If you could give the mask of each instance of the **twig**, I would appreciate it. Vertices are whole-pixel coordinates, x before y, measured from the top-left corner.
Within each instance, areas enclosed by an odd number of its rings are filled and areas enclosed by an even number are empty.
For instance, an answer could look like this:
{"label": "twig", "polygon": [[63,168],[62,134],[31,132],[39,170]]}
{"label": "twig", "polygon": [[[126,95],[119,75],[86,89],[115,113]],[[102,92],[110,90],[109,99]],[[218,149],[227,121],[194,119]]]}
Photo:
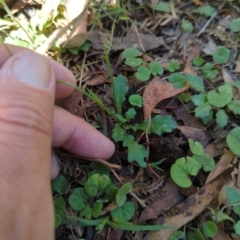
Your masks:
{"label": "twig", "polygon": [[121,170],[121,166],[120,165],[112,164],[102,159],[95,159],[91,158],[83,157],[76,156],[68,153],[60,153],[60,155],[67,156],[67,157],[71,157],[82,160],[86,160],[89,161],[102,163],[104,165],[112,169]]}
{"label": "twig", "polygon": [[[146,208],[146,204],[134,193],[131,191],[128,193],[137,200],[140,205],[144,208]],[[123,185],[125,184],[120,180],[120,179],[116,173],[112,168],[111,171],[117,180]]]}

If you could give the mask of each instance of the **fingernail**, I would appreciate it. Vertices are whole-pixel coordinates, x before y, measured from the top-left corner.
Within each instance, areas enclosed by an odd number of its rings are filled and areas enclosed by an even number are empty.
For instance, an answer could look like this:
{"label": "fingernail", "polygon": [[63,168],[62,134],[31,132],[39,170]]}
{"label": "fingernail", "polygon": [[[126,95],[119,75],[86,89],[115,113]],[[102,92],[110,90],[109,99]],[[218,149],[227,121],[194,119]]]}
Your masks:
{"label": "fingernail", "polygon": [[50,65],[42,56],[38,56],[36,53],[26,52],[20,52],[9,59],[4,65],[2,69],[2,73],[7,73],[7,74],[12,76],[16,79],[30,86],[37,88],[44,89],[48,88],[52,78],[52,70]]}
{"label": "fingernail", "polygon": [[51,179],[53,179],[57,177],[59,173],[60,169],[60,167],[58,162],[58,158],[55,154],[53,150],[52,152],[51,163]]}

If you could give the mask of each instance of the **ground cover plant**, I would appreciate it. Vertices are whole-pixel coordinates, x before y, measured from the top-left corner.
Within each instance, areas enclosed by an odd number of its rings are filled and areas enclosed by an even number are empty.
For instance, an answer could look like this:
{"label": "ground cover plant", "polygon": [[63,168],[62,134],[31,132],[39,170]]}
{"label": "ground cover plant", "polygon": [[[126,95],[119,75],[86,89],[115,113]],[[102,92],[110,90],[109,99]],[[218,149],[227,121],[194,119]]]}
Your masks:
{"label": "ground cover plant", "polygon": [[[23,46],[47,55],[61,62],[73,72],[77,79],[78,83],[72,96],[57,103],[72,113],[83,118],[116,143],[116,151],[113,157],[107,162],[100,159],[86,159],[71,155],[59,148],[58,153],[62,173],[52,182],[53,198],[55,214],[56,239],[142,239],[146,240],[159,239],[201,239],[240,239],[240,194],[239,177],[240,131],[239,123],[240,107],[240,57],[239,53],[240,13],[238,0],[228,0],[219,2],[194,0],[144,1],[125,0],[111,1],[90,1],[78,16],[76,21],[68,23],[65,16],[66,3],[59,0],[51,8],[48,1],[31,1],[27,3],[1,0],[1,18],[0,22],[2,42]],[[74,30],[87,18],[89,32],[74,34]],[[67,84],[64,79],[57,84]]]}

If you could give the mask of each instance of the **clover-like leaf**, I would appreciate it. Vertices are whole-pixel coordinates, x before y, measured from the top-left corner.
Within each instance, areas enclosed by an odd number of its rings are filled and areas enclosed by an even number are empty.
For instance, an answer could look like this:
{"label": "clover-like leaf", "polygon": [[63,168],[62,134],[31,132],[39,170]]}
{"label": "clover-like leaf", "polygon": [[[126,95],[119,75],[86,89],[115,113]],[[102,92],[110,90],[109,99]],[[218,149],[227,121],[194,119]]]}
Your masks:
{"label": "clover-like leaf", "polygon": [[216,8],[215,8],[210,5],[204,5],[206,6],[201,6],[193,10],[192,12],[195,13],[206,16],[206,17],[210,17],[216,12]]}
{"label": "clover-like leaf", "polygon": [[59,225],[60,226],[62,219],[62,215],[64,212],[66,208],[66,204],[63,198],[59,197],[58,197],[56,198],[55,198],[53,202],[54,203],[54,207],[55,223],[55,227],[56,229]]}
{"label": "clover-like leaf", "polygon": [[144,158],[148,157],[149,155],[148,151],[146,149],[143,145],[139,144],[135,141],[134,142],[134,138],[132,135],[128,135],[126,134],[123,141],[123,146],[128,148],[128,161],[131,162],[135,161],[138,163],[140,167],[144,168],[147,166],[145,160],[144,162]]}
{"label": "clover-like leaf", "polygon": [[238,19],[235,19],[231,22],[230,27],[231,31],[235,32],[239,32],[240,30],[240,18],[236,18]]}
{"label": "clover-like leaf", "polygon": [[202,153],[204,154],[198,155],[193,155],[192,158],[194,158],[202,167],[205,172],[209,172],[212,171],[215,166],[215,162],[213,158],[212,158],[206,154]]}
{"label": "clover-like leaf", "polygon": [[224,128],[227,124],[228,120],[228,116],[224,110],[223,109],[219,109],[216,114],[216,122],[219,128]]}
{"label": "clover-like leaf", "polygon": [[201,167],[201,166],[194,158],[188,157],[183,157],[178,159],[177,159],[175,163],[172,166],[170,172],[172,178],[175,183],[181,187],[186,188],[191,186],[192,184],[191,179],[190,181],[189,175],[196,176]]}
{"label": "clover-like leaf", "polygon": [[198,108],[195,108],[194,113],[195,111],[195,116],[198,117],[202,118],[207,117],[209,116],[212,110],[212,109],[211,105],[207,102],[206,103],[200,104],[196,107]]}
{"label": "clover-like leaf", "polygon": [[139,107],[139,108],[142,107],[143,103],[143,99],[141,95],[137,94],[133,94],[129,97],[129,101],[131,105]]}
{"label": "clover-like leaf", "polygon": [[205,92],[204,87],[204,83],[201,77],[200,77],[196,75],[190,74],[186,74],[187,81],[190,83],[191,88],[197,91],[201,92]]}
{"label": "clover-like leaf", "polygon": [[92,212],[92,216],[95,218],[101,217],[100,216],[102,212],[103,207],[103,203],[99,202],[95,202],[93,205]]}
{"label": "clover-like leaf", "polygon": [[156,61],[151,61],[149,65],[151,73],[155,76],[158,75],[162,75],[164,71],[163,68],[160,63]]}
{"label": "clover-like leaf", "polygon": [[196,155],[202,155],[204,151],[203,148],[202,144],[200,142],[196,141],[195,141],[192,139],[188,139],[189,146],[192,153]]}
{"label": "clover-like leaf", "polygon": [[75,188],[73,192],[69,197],[68,201],[71,207],[75,210],[79,210],[79,211],[83,209],[84,207],[84,199],[82,195],[82,191],[81,188]]}
{"label": "clover-like leaf", "polygon": [[235,232],[239,237],[240,233],[240,221],[237,221],[236,225],[235,223],[233,227],[235,231]]}
{"label": "clover-like leaf", "polygon": [[213,65],[210,63],[206,63],[202,68],[202,72],[205,78],[209,79],[207,80],[212,80],[216,78],[218,76],[219,72],[217,69],[213,69]]}
{"label": "clover-like leaf", "polygon": [[149,80],[151,73],[149,69],[147,67],[143,66],[139,66],[137,69],[137,72],[135,74],[136,78],[142,81],[145,81]]}
{"label": "clover-like leaf", "polygon": [[[229,204],[233,205],[239,203],[240,203],[240,193],[239,189],[237,189],[232,187],[228,187],[227,190],[227,197]],[[235,206],[232,208],[235,213],[240,216],[240,206]]]}
{"label": "clover-like leaf", "polygon": [[57,193],[62,194],[66,193],[66,192],[69,187],[69,183],[63,175],[59,175],[56,179],[54,179],[53,183],[52,181],[53,191],[59,192]]}
{"label": "clover-like leaf", "polygon": [[235,114],[240,114],[240,100],[232,100],[227,106],[231,112],[233,112]]}
{"label": "clover-like leaf", "polygon": [[141,56],[141,54],[138,49],[134,48],[129,48],[125,50],[124,50],[122,54],[123,58],[125,58],[125,64],[132,67],[136,67],[142,64],[142,59],[137,57]]}
{"label": "clover-like leaf", "polygon": [[179,89],[177,88],[182,88],[186,86],[186,78],[183,74],[179,73],[173,73],[169,76],[168,80],[169,78],[169,82],[171,82],[173,84],[174,88]]}
{"label": "clover-like leaf", "polygon": [[215,236],[217,232],[217,228],[216,224],[212,221],[206,221],[204,224],[203,229],[204,235],[207,237],[211,238]]}
{"label": "clover-like leaf", "polygon": [[205,62],[204,61],[203,59],[199,57],[199,58],[192,59],[194,60],[192,62],[194,66],[198,67],[203,66],[201,65]]}
{"label": "clover-like leaf", "polygon": [[125,202],[127,198],[126,196],[128,192],[129,193],[132,188],[133,187],[131,182],[124,184],[118,191],[116,195],[116,203],[118,207],[121,207]]}
{"label": "clover-like leaf", "polygon": [[180,240],[185,238],[185,233],[182,231],[177,231],[175,232],[171,235],[169,240]]}
{"label": "clover-like leaf", "polygon": [[221,46],[219,47],[218,47],[216,51],[213,55],[213,59],[216,63],[221,64],[223,64],[227,62],[230,56],[230,52],[229,49],[225,48],[227,47]]}
{"label": "clover-like leaf", "polygon": [[225,84],[217,88],[218,91],[214,90],[209,91],[207,94],[207,98],[209,103],[214,106],[219,108],[223,107],[228,104],[231,100],[233,96],[232,89],[231,85],[229,83],[225,83]]}
{"label": "clover-like leaf", "polygon": [[134,204],[131,202],[125,202],[123,206],[115,208],[115,209],[111,211],[111,216],[115,219],[122,221],[127,221],[131,219],[133,217],[135,210]]}
{"label": "clover-like leaf", "polygon": [[234,154],[240,156],[240,127],[235,127],[237,128],[232,129],[227,136],[226,141],[229,148]]}

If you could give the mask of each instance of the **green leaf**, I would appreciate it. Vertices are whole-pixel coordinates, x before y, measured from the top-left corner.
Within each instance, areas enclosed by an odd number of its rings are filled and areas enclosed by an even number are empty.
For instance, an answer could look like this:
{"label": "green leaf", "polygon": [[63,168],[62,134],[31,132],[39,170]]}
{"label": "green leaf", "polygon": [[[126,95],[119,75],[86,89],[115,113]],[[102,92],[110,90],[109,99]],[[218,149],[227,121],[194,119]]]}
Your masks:
{"label": "green leaf", "polygon": [[163,12],[170,13],[171,12],[170,5],[169,3],[161,2],[157,4],[158,5],[153,7],[154,9],[155,10]]}
{"label": "green leaf", "polygon": [[122,105],[125,101],[126,100],[125,96],[128,91],[128,82],[127,78],[126,78],[122,75],[118,75],[113,81],[113,89],[112,87],[115,102],[117,113],[121,115],[122,113]]}
{"label": "green leaf", "polygon": [[221,47],[218,47],[216,51],[213,55],[213,59],[216,63],[221,64],[223,64],[227,62],[230,56],[230,50],[223,46],[219,46]]}
{"label": "green leaf", "polygon": [[224,128],[227,124],[228,120],[228,116],[224,110],[223,109],[219,109],[216,114],[216,122],[219,128]]}
{"label": "green leaf", "polygon": [[217,88],[218,91],[214,90],[209,91],[207,94],[207,98],[209,103],[214,106],[220,108],[225,106],[230,102],[233,97],[232,88],[230,84],[229,83],[225,83],[225,84]]}
{"label": "green leaf", "polygon": [[143,103],[143,99],[142,96],[141,96],[138,94],[134,94],[129,97],[129,101],[131,105],[139,107],[139,108],[142,107]]}
{"label": "green leaf", "polygon": [[209,5],[205,5],[207,6],[201,6],[196,9],[193,10],[192,13],[195,13],[206,16],[206,17],[210,17],[216,12],[216,8],[213,7]]}
{"label": "green leaf", "polygon": [[231,111],[235,114],[240,114],[240,100],[232,100],[227,106],[229,109]]}
{"label": "green leaf", "polygon": [[235,19],[231,22],[230,27],[231,31],[235,32],[239,32],[240,30],[240,18],[236,18],[238,19]]}
{"label": "green leaf", "polygon": [[144,168],[147,166],[146,163],[145,161],[144,163],[144,158],[149,156],[149,154],[145,147],[144,146],[139,144],[135,141],[134,142],[134,138],[132,135],[128,135],[126,134],[123,141],[123,145],[124,147],[128,147],[128,161],[131,162],[136,161],[139,165],[140,167]]}
{"label": "green leaf", "polygon": [[192,102],[197,106],[207,103],[207,98],[206,94],[197,94],[199,95],[194,95],[192,98]]}
{"label": "green leaf", "polygon": [[55,191],[59,193],[59,194],[63,194],[66,193],[66,192],[69,187],[69,183],[65,178],[63,175],[60,175],[56,178],[55,179],[52,183],[53,189],[53,191]]}
{"label": "green leaf", "polygon": [[[240,191],[238,189],[230,187],[228,187],[227,190],[227,197],[229,204],[233,205],[235,204],[239,204],[240,202]],[[235,206],[232,208],[235,213],[239,215],[240,215],[240,204],[239,206]]]}
{"label": "green leaf", "polygon": [[181,187],[186,188],[191,186],[192,184],[191,179],[190,181],[189,175],[196,176],[201,167],[201,166],[194,158],[188,157],[183,157],[178,159],[177,159],[175,163],[172,166],[170,172],[172,178],[175,183]]}
{"label": "green leaf", "polygon": [[215,211],[213,209],[212,219],[216,222],[218,223],[222,221],[228,220],[233,222],[234,224],[235,222],[235,221],[225,213],[219,210]]}
{"label": "green leaf", "polygon": [[118,191],[116,197],[116,203],[118,207],[120,207],[125,203],[126,199],[126,194],[129,193],[133,186],[132,187],[132,183],[129,182],[129,183],[124,184]]}
{"label": "green leaf", "polygon": [[109,201],[114,200],[115,200],[117,192],[118,192],[118,188],[112,184],[108,186],[107,187],[105,190],[105,198],[109,200]]}
{"label": "green leaf", "polygon": [[205,92],[204,87],[204,83],[201,77],[200,77],[196,75],[190,74],[186,74],[187,81],[190,83],[192,89],[193,89],[200,92]]}
{"label": "green leaf", "polygon": [[111,216],[114,218],[124,221],[130,220],[133,217],[135,210],[134,204],[131,202],[125,202],[123,206],[115,208],[115,209],[111,211]]}
{"label": "green leaf", "polygon": [[215,223],[211,221],[206,221],[204,224],[203,229],[204,235],[207,237],[211,238],[215,236],[217,232],[217,227]]}
{"label": "green leaf", "polygon": [[137,57],[141,56],[141,54],[138,49],[134,48],[129,48],[125,50],[124,50],[122,54],[123,58],[126,59],[125,62],[125,64],[132,67],[136,67],[142,64],[142,59]]}
{"label": "green leaf", "polygon": [[198,67],[203,66],[201,65],[205,62],[204,61],[203,59],[199,57],[200,58],[196,58],[192,60],[194,61],[192,62],[194,66]]}
{"label": "green leaf", "polygon": [[198,117],[202,118],[207,117],[209,116],[212,110],[211,105],[207,102],[208,103],[201,104],[196,107],[198,108],[195,108],[194,113],[195,111],[195,116]]}
{"label": "green leaf", "polygon": [[160,75],[162,75],[164,71],[163,68],[160,63],[156,61],[151,61],[149,65],[151,73],[155,76]]}
{"label": "green leaf", "polygon": [[180,68],[180,66],[178,62],[174,61],[173,60],[170,64],[169,63],[167,68],[169,72],[174,72]]}
{"label": "green leaf", "polygon": [[59,197],[55,198],[53,202],[54,202],[54,208],[55,224],[55,228],[56,228],[61,225],[62,219],[62,215],[64,212],[66,208],[66,204],[63,198]]}
{"label": "green leaf", "polygon": [[[148,131],[148,134],[154,133],[158,135],[160,135],[164,132],[171,133],[177,126],[176,122],[174,121],[170,115],[160,116],[162,115],[157,115],[151,120],[151,124],[150,127]],[[136,124],[130,127],[135,131],[140,130],[145,132],[148,126],[148,120],[145,120],[144,122],[140,124]]]}
{"label": "green leaf", "polygon": [[240,221],[238,221],[233,227],[235,231],[236,234],[239,235],[240,235]]}
{"label": "green leaf", "polygon": [[207,80],[212,80],[216,78],[218,76],[219,72],[217,69],[212,69],[213,67],[214,66],[210,63],[206,63],[202,68],[202,72],[205,78],[209,79]]}
{"label": "green leaf", "polygon": [[111,180],[110,180],[109,176],[108,176],[104,174],[94,174],[89,177],[84,186],[85,191],[89,197],[93,197],[97,196],[98,191],[100,190],[104,190],[107,186],[111,184]]}
{"label": "green leaf", "polygon": [[186,238],[185,237],[185,233],[182,231],[178,231],[174,232],[170,237],[170,240],[178,240]]}
{"label": "green leaf", "polygon": [[80,213],[80,216],[83,217],[84,217],[88,220],[90,220],[92,217],[92,213],[93,209],[91,208],[89,204],[85,204],[83,209]]}
{"label": "green leaf", "polygon": [[112,138],[113,138],[115,142],[123,141],[125,133],[125,130],[122,128],[121,128],[120,124],[116,123],[112,133]]}
{"label": "green leaf", "polygon": [[192,32],[194,27],[193,26],[192,22],[188,20],[184,19],[182,19],[181,24],[181,30],[182,28],[183,32],[186,32],[191,33]]}
{"label": "green leaf", "polygon": [[196,141],[195,141],[192,139],[188,139],[189,146],[192,153],[196,155],[202,155],[204,152],[203,148],[200,142]]}
{"label": "green leaf", "polygon": [[139,66],[137,69],[137,72],[135,74],[136,78],[142,81],[145,81],[149,80],[151,73],[149,69],[147,67],[143,66]]}
{"label": "green leaf", "polygon": [[240,127],[235,127],[237,128],[232,129],[227,136],[226,140],[227,142],[227,144],[231,151],[236,155],[240,156]]}
{"label": "green leaf", "polygon": [[125,113],[126,115],[126,119],[129,120],[133,119],[134,118],[136,114],[136,110],[133,108],[129,108],[127,112]]}
{"label": "green leaf", "polygon": [[179,100],[184,102],[185,103],[186,103],[192,100],[192,96],[191,93],[180,93],[178,96],[178,98]]}
{"label": "green leaf", "polygon": [[93,205],[92,211],[92,215],[95,219],[96,218],[100,217],[102,212],[103,206],[104,205],[100,202],[95,202]]}
{"label": "green leaf", "polygon": [[196,228],[192,228],[188,231],[187,232],[187,238],[185,239],[190,240],[206,240],[202,233],[197,229]]}
{"label": "green leaf", "polygon": [[215,162],[213,158],[212,158],[206,154],[202,154],[200,155],[193,155],[192,158],[194,158],[203,168],[205,172],[209,172],[212,171],[215,166]]}
{"label": "green leaf", "polygon": [[109,176],[110,172],[110,168],[103,164],[99,162],[92,162],[90,165],[90,166],[95,172],[93,173],[96,173],[105,174]]}
{"label": "green leaf", "polygon": [[74,210],[78,210],[79,211],[83,209],[84,207],[84,200],[82,196],[82,190],[81,192],[80,188],[76,188],[73,192],[69,197],[68,201],[70,205]]}
{"label": "green leaf", "polygon": [[179,73],[172,73],[169,77],[168,79],[170,83],[171,82],[173,84],[174,88],[178,89],[181,88],[185,87],[186,85],[186,78],[183,74]]}
{"label": "green leaf", "polygon": [[209,114],[207,116],[203,117],[202,116],[202,121],[204,125],[208,124],[209,122],[213,120],[213,110],[210,110]]}

